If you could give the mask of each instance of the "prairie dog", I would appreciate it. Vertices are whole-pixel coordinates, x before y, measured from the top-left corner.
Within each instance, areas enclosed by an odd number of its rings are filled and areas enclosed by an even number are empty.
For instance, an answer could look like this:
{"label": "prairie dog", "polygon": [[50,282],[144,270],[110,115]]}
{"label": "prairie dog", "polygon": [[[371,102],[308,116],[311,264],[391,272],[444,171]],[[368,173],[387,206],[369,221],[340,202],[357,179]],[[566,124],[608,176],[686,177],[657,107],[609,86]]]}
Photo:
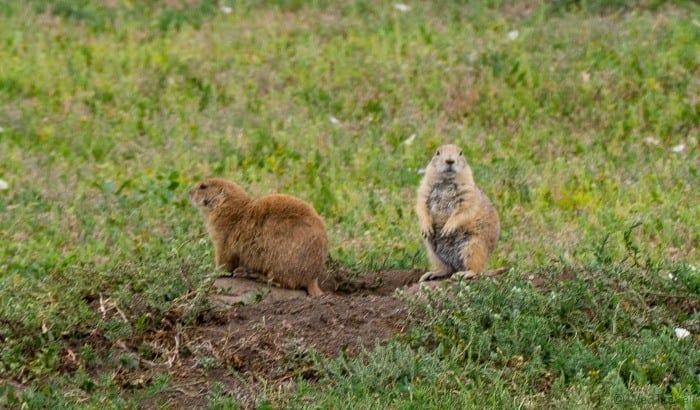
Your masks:
{"label": "prairie dog", "polygon": [[297,198],[282,194],[275,194],[252,199],[234,182],[220,178],[210,178],[197,183],[189,192],[191,201],[201,212],[205,220],[205,224],[215,249],[216,266],[232,272],[238,268],[258,272],[282,287],[292,289],[305,288],[309,295],[316,296],[323,294],[318,284],[318,278],[324,272],[328,254],[328,242],[325,224],[312,206]]}
{"label": "prairie dog", "polygon": [[449,276],[455,274],[464,278],[473,278],[481,272],[495,247],[500,233],[500,222],[497,211],[489,199],[475,184],[471,170],[460,148],[455,145],[447,144],[439,148],[428,165],[417,193],[416,211],[432,269],[420,278],[420,282]]}

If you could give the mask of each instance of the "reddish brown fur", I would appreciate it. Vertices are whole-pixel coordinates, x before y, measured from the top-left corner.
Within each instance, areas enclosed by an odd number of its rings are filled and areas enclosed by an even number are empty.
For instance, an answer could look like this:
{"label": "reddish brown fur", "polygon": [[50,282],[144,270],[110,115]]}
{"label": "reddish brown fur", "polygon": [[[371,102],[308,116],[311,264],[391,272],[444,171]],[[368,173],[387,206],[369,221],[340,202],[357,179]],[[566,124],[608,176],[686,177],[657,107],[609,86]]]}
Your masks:
{"label": "reddish brown fur", "polygon": [[209,178],[195,185],[190,191],[191,200],[202,212],[208,232],[215,248],[216,266],[231,272],[240,267],[261,273],[282,287],[293,289],[305,288],[309,294],[314,296],[323,294],[318,285],[318,278],[325,269],[328,253],[328,241],[324,222],[312,206],[297,198],[282,194],[274,194],[252,200],[236,183],[220,178]]}

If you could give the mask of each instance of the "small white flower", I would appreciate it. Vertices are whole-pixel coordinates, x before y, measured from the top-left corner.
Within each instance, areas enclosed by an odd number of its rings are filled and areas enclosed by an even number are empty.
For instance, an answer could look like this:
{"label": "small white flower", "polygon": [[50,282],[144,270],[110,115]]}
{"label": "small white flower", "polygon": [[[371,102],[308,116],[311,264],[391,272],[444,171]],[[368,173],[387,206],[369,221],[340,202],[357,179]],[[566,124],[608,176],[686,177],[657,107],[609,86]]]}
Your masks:
{"label": "small white flower", "polygon": [[222,6],[221,9],[222,12],[226,14],[228,14],[232,13],[233,9],[231,7],[227,6]]}
{"label": "small white flower", "polygon": [[399,4],[395,4],[394,7],[395,9],[402,12],[406,12],[410,11],[411,7],[405,4],[397,3]]}
{"label": "small white flower", "polygon": [[671,148],[671,151],[675,153],[682,153],[685,148],[685,144],[681,143]]}
{"label": "small white flower", "polygon": [[670,280],[674,280],[675,278],[673,274],[669,273],[668,276]]}
{"label": "small white flower", "polygon": [[517,39],[519,35],[519,31],[517,30],[513,30],[509,32],[508,32],[507,36],[508,40],[513,41]]}
{"label": "small white flower", "polygon": [[335,117],[331,115],[330,117],[329,115],[329,120],[332,124],[336,125],[340,125],[340,121]]}
{"label": "small white flower", "polygon": [[9,188],[9,184],[5,181],[1,179],[0,180],[0,190],[7,190]]}
{"label": "small white flower", "polygon": [[646,137],[643,141],[645,144],[650,145],[659,145],[660,141],[658,139],[651,137]]}
{"label": "small white flower", "polygon": [[675,334],[678,339],[683,339],[690,336],[691,334],[689,331],[683,328],[675,328],[674,330]]}
{"label": "small white flower", "polygon": [[410,145],[414,142],[416,135],[415,133],[413,134],[411,134],[408,139],[406,139],[403,143],[406,145]]}

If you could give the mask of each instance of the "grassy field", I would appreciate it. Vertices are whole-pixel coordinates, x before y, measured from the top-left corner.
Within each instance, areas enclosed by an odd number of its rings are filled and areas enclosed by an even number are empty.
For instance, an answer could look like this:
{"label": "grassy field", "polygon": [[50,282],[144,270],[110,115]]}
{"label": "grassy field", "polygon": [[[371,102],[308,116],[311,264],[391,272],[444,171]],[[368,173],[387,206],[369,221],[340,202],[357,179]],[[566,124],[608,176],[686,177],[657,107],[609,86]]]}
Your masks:
{"label": "grassy field", "polygon": [[[292,390],[262,389],[260,406],[328,408],[599,407],[626,406],[700,408],[700,7],[692,2],[628,1],[433,1],[399,5],[395,2],[298,0],[216,2],[205,0],[121,1],[1,1],[0,6],[0,179],[8,185],[0,193],[0,407],[132,406],[167,386],[167,377],[157,378],[136,391],[119,386],[113,378],[130,359],[82,343],[80,363],[100,362],[112,372],[64,371],[61,366],[61,343],[80,343],[96,329],[111,342],[158,327],[162,316],[180,297],[205,282],[212,269],[212,253],[199,216],[186,197],[187,188],[206,175],[234,178],[254,196],[283,191],[311,201],[328,224],[332,258],[357,271],[428,267],[412,207],[420,173],[437,146],[450,141],[462,146],[478,183],[498,207],[502,222],[501,240],[489,266],[511,266],[505,277],[459,285],[452,295],[434,295],[405,334],[357,357],[315,363],[320,381],[297,380]],[[211,408],[236,407],[236,398],[218,390],[208,393]],[[121,319],[104,320],[97,306],[106,299],[124,312]],[[679,340],[674,329],[687,329],[692,336]]]}

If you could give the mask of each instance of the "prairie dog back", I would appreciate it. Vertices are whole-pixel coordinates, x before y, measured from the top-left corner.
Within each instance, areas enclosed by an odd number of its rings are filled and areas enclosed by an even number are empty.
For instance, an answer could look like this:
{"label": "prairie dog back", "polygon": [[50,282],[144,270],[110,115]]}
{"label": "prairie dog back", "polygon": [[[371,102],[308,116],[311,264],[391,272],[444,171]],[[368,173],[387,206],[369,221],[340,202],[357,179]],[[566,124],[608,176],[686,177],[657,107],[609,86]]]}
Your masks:
{"label": "prairie dog back", "polygon": [[328,254],[328,242],[325,224],[311,205],[293,196],[278,194],[252,199],[234,182],[219,178],[209,178],[195,185],[190,191],[191,202],[201,211],[214,247],[216,265],[230,272],[240,267],[257,272],[281,286],[292,289],[305,288],[310,295],[323,295],[318,285],[318,278],[324,272]]}

